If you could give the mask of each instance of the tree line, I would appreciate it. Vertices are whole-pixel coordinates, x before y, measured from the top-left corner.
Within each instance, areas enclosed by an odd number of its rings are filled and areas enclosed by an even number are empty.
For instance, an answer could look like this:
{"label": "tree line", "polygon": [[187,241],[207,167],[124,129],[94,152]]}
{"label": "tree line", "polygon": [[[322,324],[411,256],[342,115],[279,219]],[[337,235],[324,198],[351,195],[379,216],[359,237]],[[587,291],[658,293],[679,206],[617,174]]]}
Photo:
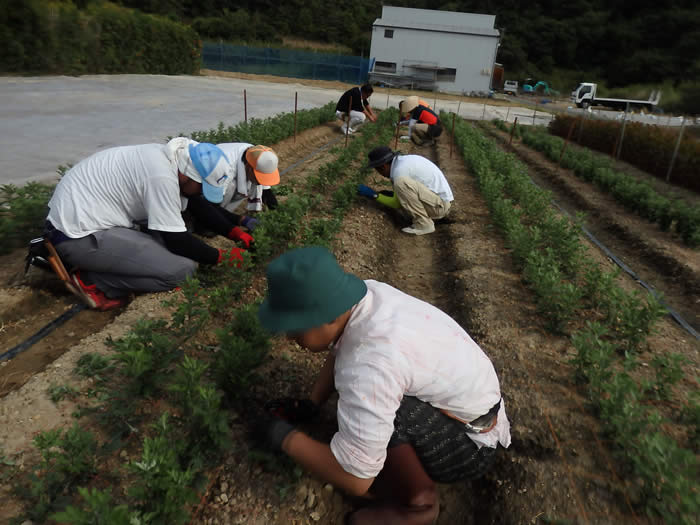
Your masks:
{"label": "tree line", "polygon": [[[496,25],[502,36],[497,60],[509,71],[525,75],[549,74],[555,69],[577,71],[605,82],[611,87],[642,83],[660,83],[671,80],[675,85],[700,79],[700,4],[695,0],[671,0],[664,2],[641,0],[631,4],[622,0],[535,0],[525,3],[512,0],[392,0],[393,6],[491,14],[496,15]],[[381,16],[382,0],[339,0],[335,2],[316,0],[291,0],[281,3],[270,0],[242,0],[235,2],[224,0],[119,0],[123,5],[172,17],[192,24],[202,37],[274,42],[284,35],[346,45],[357,54],[369,55],[372,22]]]}

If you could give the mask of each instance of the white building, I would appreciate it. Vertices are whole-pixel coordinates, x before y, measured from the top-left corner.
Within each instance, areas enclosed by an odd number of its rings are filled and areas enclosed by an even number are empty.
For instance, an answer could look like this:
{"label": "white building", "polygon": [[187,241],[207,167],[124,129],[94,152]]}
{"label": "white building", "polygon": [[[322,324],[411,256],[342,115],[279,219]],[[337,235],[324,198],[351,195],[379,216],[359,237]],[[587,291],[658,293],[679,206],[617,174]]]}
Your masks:
{"label": "white building", "polygon": [[371,59],[370,82],[394,87],[407,87],[457,93],[488,92],[499,43],[499,31],[494,27],[496,15],[491,15],[383,6],[381,18],[375,20],[373,25],[370,55]]}

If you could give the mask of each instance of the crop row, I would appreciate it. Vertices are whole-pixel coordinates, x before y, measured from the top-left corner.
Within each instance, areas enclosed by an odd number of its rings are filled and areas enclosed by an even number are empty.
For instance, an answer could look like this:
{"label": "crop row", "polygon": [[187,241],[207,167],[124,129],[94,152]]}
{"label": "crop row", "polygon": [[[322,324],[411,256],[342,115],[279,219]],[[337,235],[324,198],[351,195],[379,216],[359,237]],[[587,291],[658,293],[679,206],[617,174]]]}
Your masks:
{"label": "crop row", "polygon": [[[531,183],[524,165],[505,153],[470,125],[460,120],[455,129],[455,140],[476,179],[497,226],[501,229],[527,284],[536,293],[538,310],[549,320],[552,329],[569,334],[577,355],[573,361],[577,379],[586,383],[590,400],[615,444],[615,453],[623,459],[630,478],[634,480],[631,489],[648,513],[678,523],[693,524],[700,510],[700,502],[694,486],[697,470],[697,459],[691,450],[683,447],[666,432],[665,428],[685,428],[687,446],[696,450],[698,442],[697,428],[699,409],[696,400],[681,399],[684,407],[669,420],[649,405],[655,400],[670,398],[674,386],[683,376],[684,357],[670,352],[653,358],[651,374],[645,373],[638,356],[655,322],[665,313],[653,295],[643,297],[637,292],[627,293],[614,283],[618,272],[606,272],[585,254],[579,231],[579,225],[557,215],[550,204],[551,195]],[[581,319],[589,319],[583,326]]]}
{"label": "crop row", "polygon": [[[256,273],[249,260],[245,268],[223,267],[202,270],[182,285],[180,294],[166,304],[173,311],[169,320],[141,319],[126,336],[108,343],[112,355],[87,354],[80,357],[75,373],[93,380],[89,395],[96,399],[74,415],[89,416],[110,439],[99,445],[94,434],[76,426],[41,433],[33,440],[42,460],[16,486],[27,504],[24,518],[43,523],[48,516],[63,523],[83,524],[99,522],[111,525],[134,523],[166,524],[187,522],[197,500],[195,491],[206,483],[206,471],[231,448],[230,410],[251,419],[256,401],[250,393],[260,380],[254,371],[264,360],[271,344],[257,322],[255,303],[235,309],[237,303],[246,302],[244,295]],[[356,159],[363,163],[370,148],[389,140],[395,111],[382,112],[377,124],[367,124],[346,149],[337,148],[331,153],[338,158],[322,166],[304,185],[287,196],[277,209],[261,213],[256,238],[255,266],[259,267],[288,247],[306,244],[329,244],[340,226],[342,217],[355,200],[355,186],[367,176],[367,168],[357,168]],[[119,486],[122,479],[130,487],[125,492],[112,493],[110,486]],[[119,450],[133,458],[124,465],[113,454]],[[332,189],[332,199],[324,200],[318,192]],[[144,435],[141,445],[132,441],[137,435]],[[97,457],[110,470],[98,469]],[[82,501],[77,505],[76,489]],[[69,386],[61,392],[72,392]]]}
{"label": "crop row", "polygon": [[[41,234],[48,211],[47,204],[53,192],[54,185],[31,182],[21,187],[10,184],[0,186],[0,254],[8,253],[17,248],[26,245],[28,240]],[[273,144],[293,135],[295,128],[294,114],[288,113],[265,119],[252,119],[248,122],[226,127],[221,122],[217,129],[195,132],[190,135],[192,139],[202,142],[220,143],[229,142],[246,142],[254,144]],[[302,131],[335,119],[335,104],[329,103],[322,107],[298,111],[296,121],[296,131]],[[69,167],[61,166],[57,169],[60,177]]]}
{"label": "crop row", "polygon": [[[572,125],[578,142],[582,145],[609,155],[621,139],[622,147],[619,153],[619,158],[661,179],[665,179],[678,141],[679,131],[675,129],[648,125],[636,122],[626,122],[624,126],[624,136],[622,136],[622,123],[616,121],[585,119],[559,114],[550,124],[550,133],[566,138]],[[700,184],[697,174],[700,169],[700,143],[687,133],[680,143],[673,167],[672,174],[674,184],[699,192]]]}
{"label": "crop row", "polygon": [[564,139],[548,134],[544,129],[521,129],[523,142],[534,149],[543,153],[551,160],[558,161],[560,157],[562,166],[573,171],[577,176],[596,185],[602,190],[609,193],[627,209],[656,224],[664,231],[675,230],[681,237],[684,243],[692,247],[700,246],[700,206],[694,206],[679,198],[670,198],[660,194],[648,183],[614,170],[612,160],[608,157],[597,154],[587,149],[567,149],[562,158],[561,153],[564,146]]}

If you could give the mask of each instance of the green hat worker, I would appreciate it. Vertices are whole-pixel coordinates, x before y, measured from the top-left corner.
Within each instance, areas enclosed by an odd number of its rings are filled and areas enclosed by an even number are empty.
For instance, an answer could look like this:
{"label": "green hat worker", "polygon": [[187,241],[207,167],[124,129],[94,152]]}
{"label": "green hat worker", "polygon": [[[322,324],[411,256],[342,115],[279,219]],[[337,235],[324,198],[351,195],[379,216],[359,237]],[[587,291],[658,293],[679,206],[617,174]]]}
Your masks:
{"label": "green hat worker", "polygon": [[[510,429],[495,369],[486,354],[454,320],[437,308],[376,280],[363,280],[343,270],[329,251],[321,247],[307,247],[289,251],[271,262],[267,269],[268,293],[259,311],[260,321],[269,332],[283,333],[311,352],[327,352],[327,358],[307,399],[284,399],[271,402],[256,428],[259,437],[270,448],[281,450],[318,477],[353,496],[373,498],[371,504],[354,510],[346,518],[346,523],[367,525],[381,523],[430,524],[437,518],[439,507],[436,484],[478,478],[493,465],[498,448],[510,446]],[[301,423],[311,423],[321,407],[335,392],[338,396],[337,409],[338,430],[329,443],[317,441],[296,427]]]}

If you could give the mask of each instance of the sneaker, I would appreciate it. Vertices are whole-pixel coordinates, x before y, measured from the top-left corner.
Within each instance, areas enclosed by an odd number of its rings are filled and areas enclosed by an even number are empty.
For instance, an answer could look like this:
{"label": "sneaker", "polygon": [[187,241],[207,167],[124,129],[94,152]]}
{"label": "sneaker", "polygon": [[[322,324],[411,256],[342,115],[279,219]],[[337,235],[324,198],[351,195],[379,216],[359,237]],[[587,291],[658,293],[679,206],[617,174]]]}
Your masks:
{"label": "sneaker", "polygon": [[423,235],[432,233],[436,230],[433,224],[428,227],[424,228],[415,228],[414,226],[402,228],[402,231],[409,234],[418,235]]}
{"label": "sneaker", "polygon": [[75,293],[91,308],[101,311],[105,311],[120,307],[127,303],[127,297],[111,299],[109,298],[93,284],[88,286],[81,280],[79,271],[75,271],[71,278]]}

